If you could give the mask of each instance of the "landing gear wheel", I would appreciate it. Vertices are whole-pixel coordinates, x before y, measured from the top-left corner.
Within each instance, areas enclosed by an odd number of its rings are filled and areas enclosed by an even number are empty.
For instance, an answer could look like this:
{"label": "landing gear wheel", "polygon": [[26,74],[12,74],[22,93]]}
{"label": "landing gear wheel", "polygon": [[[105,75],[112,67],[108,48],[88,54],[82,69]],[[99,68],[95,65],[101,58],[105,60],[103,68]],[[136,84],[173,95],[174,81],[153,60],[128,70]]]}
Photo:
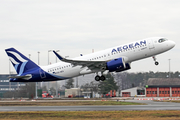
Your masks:
{"label": "landing gear wheel", "polygon": [[105,76],[102,75],[100,78],[101,81],[104,81],[106,79]]}
{"label": "landing gear wheel", "polygon": [[159,65],[159,62],[155,62],[155,65]]}
{"label": "landing gear wheel", "polygon": [[95,80],[98,81],[100,80],[100,76],[96,75],[98,76],[95,76]]}
{"label": "landing gear wheel", "polygon": [[157,60],[156,57],[157,56],[154,56],[152,57],[155,62],[155,65],[159,65],[159,62],[155,61]]}

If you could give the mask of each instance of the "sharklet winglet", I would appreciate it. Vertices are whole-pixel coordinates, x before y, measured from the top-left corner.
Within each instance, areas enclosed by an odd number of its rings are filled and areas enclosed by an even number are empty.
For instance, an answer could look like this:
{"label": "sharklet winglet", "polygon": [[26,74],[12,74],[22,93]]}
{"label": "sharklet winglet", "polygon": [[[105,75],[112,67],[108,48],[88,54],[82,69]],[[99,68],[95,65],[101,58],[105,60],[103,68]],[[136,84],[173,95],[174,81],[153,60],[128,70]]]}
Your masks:
{"label": "sharklet winglet", "polygon": [[57,53],[58,52],[53,51],[56,56],[57,56],[60,60],[65,59]]}

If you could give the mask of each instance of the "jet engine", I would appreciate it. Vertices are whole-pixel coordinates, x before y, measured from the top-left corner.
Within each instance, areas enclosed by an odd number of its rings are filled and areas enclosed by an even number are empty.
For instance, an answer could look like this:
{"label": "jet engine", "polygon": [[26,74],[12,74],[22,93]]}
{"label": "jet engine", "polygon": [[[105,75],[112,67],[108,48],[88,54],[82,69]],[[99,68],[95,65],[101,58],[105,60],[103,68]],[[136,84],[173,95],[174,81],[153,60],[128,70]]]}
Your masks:
{"label": "jet engine", "polygon": [[119,72],[124,71],[130,69],[131,69],[130,63],[126,63],[124,59],[125,58],[118,58],[113,60],[112,60],[108,62],[107,63],[107,70],[109,70],[109,72]]}

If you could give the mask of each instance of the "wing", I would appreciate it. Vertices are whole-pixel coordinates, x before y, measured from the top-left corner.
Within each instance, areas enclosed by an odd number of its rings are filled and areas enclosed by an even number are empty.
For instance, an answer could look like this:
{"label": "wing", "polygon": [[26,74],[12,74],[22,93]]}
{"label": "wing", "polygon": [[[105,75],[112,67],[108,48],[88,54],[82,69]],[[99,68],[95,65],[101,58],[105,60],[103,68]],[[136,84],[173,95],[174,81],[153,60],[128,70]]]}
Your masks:
{"label": "wing", "polygon": [[55,54],[61,61],[70,63],[74,65],[74,66],[78,66],[79,65],[83,67],[88,67],[90,70],[95,71],[105,71],[106,69],[106,62],[108,61],[87,61],[77,60],[67,59],[59,55],[57,52],[53,51]]}

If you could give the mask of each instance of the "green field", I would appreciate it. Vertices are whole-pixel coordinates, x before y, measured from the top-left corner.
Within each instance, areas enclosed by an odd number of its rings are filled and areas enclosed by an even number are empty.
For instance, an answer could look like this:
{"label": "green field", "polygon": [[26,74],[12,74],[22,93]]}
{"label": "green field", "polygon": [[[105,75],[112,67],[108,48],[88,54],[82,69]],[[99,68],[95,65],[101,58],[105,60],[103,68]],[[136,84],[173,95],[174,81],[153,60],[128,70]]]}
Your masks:
{"label": "green field", "polygon": [[159,100],[154,100],[157,102],[169,102],[180,103],[180,100],[165,100],[161,101]]}
{"label": "green field", "polygon": [[0,119],[3,120],[90,120],[94,119],[99,120],[153,120],[151,119],[158,120],[176,120],[180,119],[180,111],[58,111],[52,112],[54,111],[49,111],[45,112],[0,112]]}
{"label": "green field", "polygon": [[141,103],[127,102],[122,102],[118,101],[120,102],[114,101],[49,101],[51,102],[45,101],[26,101],[18,102],[20,101],[16,102],[18,101],[14,102],[10,101],[11,102],[0,102],[0,106],[73,106],[88,105],[145,105]]}

